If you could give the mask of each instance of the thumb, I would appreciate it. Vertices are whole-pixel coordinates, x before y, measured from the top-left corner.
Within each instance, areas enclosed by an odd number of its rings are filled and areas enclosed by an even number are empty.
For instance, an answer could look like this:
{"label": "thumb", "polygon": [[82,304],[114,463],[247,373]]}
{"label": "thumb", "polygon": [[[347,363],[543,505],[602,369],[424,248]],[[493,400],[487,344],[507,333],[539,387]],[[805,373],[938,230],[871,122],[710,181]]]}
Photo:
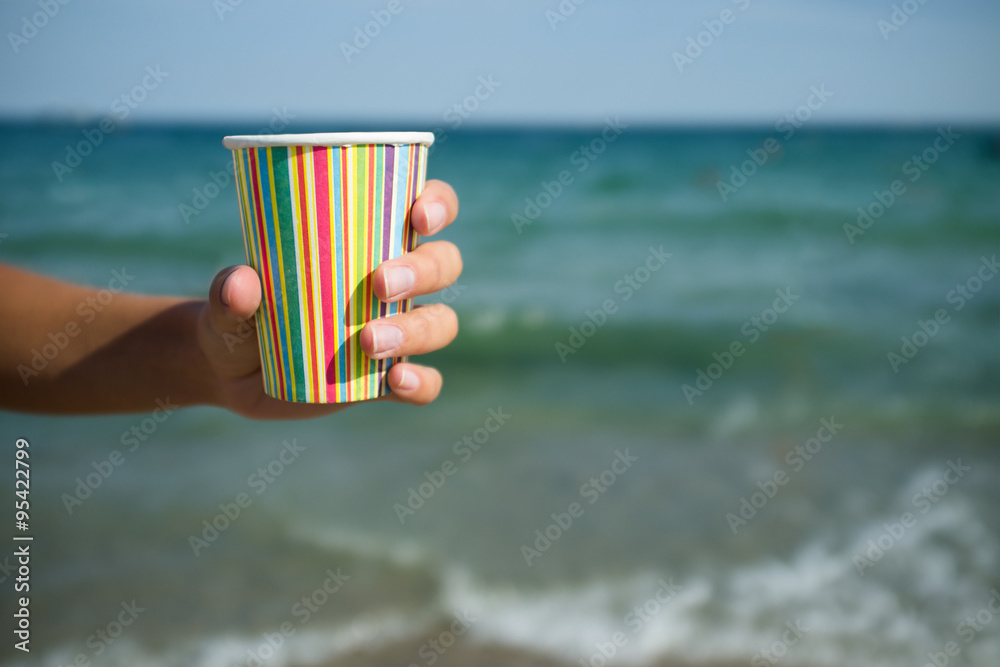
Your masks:
{"label": "thumb", "polygon": [[234,266],[221,270],[213,280],[209,293],[209,302],[202,313],[199,337],[204,352],[212,365],[220,375],[231,378],[242,377],[258,370],[260,363],[254,314],[261,302],[261,288],[259,278],[252,268],[247,266]]}
{"label": "thumb", "polygon": [[214,279],[209,292],[209,323],[212,331],[221,337],[224,333],[233,333],[255,314],[261,302],[261,287],[259,278],[251,267],[242,265],[228,267],[219,272]]}

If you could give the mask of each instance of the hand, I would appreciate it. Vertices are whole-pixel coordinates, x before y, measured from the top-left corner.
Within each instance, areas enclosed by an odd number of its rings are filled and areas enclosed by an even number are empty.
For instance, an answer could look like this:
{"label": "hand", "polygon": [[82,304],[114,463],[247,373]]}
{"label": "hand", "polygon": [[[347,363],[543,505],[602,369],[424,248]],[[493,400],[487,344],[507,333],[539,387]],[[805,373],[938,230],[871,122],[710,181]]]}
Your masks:
{"label": "hand", "polygon": [[[261,303],[260,280],[250,266],[235,266],[222,270],[211,284],[209,300],[203,307],[199,320],[198,341],[212,371],[214,403],[248,417],[262,419],[288,419],[317,417],[343,409],[351,404],[299,404],[272,398],[264,393],[254,314]],[[455,311],[443,304],[433,304],[368,323],[359,334],[364,353],[375,359],[422,354],[443,348],[454,339],[459,328]],[[432,293],[450,286],[462,272],[462,261],[458,247],[447,241],[421,243],[414,251],[384,262],[373,271],[374,294],[383,301],[391,302]],[[431,236],[453,222],[459,210],[457,196],[449,185],[440,181],[429,181],[412,207],[412,225],[422,236]],[[392,400],[418,405],[426,404],[438,397],[443,378],[436,369],[408,362],[393,364],[387,375]]]}

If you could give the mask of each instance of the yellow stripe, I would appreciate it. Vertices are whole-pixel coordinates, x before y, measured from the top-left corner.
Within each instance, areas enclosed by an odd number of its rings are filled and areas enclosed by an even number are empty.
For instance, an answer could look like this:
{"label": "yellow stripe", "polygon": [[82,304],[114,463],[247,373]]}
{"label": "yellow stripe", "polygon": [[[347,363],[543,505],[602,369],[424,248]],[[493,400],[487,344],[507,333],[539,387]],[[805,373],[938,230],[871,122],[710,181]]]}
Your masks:
{"label": "yellow stripe", "polygon": [[[360,146],[356,149],[357,155],[357,173],[359,178],[358,197],[358,243],[354,246],[358,264],[353,280],[357,286],[356,293],[359,297],[355,299],[355,317],[353,321],[356,325],[364,319],[365,308],[364,301],[365,291],[366,248],[369,243],[367,231],[368,207],[368,172],[367,147]],[[366,359],[356,345],[355,354],[356,368],[358,372],[355,375],[355,395],[362,399],[366,394]],[[360,326],[356,326],[356,331],[360,332]]]}
{"label": "yellow stripe", "polygon": [[[264,326],[263,339],[267,342],[266,347],[268,352],[269,368],[271,375],[271,395],[277,397],[281,396],[278,376],[280,372],[280,357],[276,348],[279,341],[275,341],[271,336],[271,330],[275,323],[272,319],[269,309],[264,308]],[[256,236],[258,247],[258,274],[263,275],[263,255],[268,254],[266,232],[267,226],[266,221],[260,219],[259,223],[264,230],[265,237]],[[257,187],[258,192],[262,192],[264,185],[260,176],[259,155],[258,158],[258,168],[250,175]],[[250,148],[246,150],[248,159],[249,151],[258,149]],[[246,167],[250,166],[248,161]]]}
{"label": "yellow stripe", "polygon": [[312,342],[306,299],[306,291],[305,286],[310,277],[306,270],[305,250],[302,246],[303,231],[309,239],[309,230],[308,217],[300,219],[300,202],[299,198],[297,166],[298,162],[293,148],[289,147],[287,153],[290,195],[290,205],[293,222],[292,227],[295,233],[295,239],[297,274],[300,278],[298,287],[299,301],[297,305],[301,324],[301,345],[305,383],[305,400],[311,400],[313,371],[311,359],[312,349]]}
{"label": "yellow stripe", "polygon": [[[252,253],[248,261],[260,276],[263,259],[260,248],[260,240],[257,235],[255,222],[256,218],[255,208],[251,199],[251,189],[252,183],[248,182],[248,157],[246,149],[241,149],[235,152],[239,155],[239,181],[241,185],[242,197],[242,204],[247,214],[247,233]],[[262,300],[262,306],[258,308],[256,322],[258,334],[262,373],[264,377],[264,381],[268,395],[277,396],[276,386],[274,382],[274,357],[268,327],[268,320],[267,309]],[[251,176],[255,181],[257,177]]]}
{"label": "yellow stripe", "polygon": [[[347,176],[341,173],[340,149],[332,148],[327,152],[330,201],[330,209],[333,213],[333,225],[343,218],[343,208],[337,209],[336,204],[336,194],[334,190],[334,169],[336,169],[340,183],[341,206],[345,206],[349,200],[346,196],[344,184]],[[347,310],[341,311],[337,295],[343,269],[349,265],[341,249],[334,244],[337,230],[332,228],[330,242],[331,251],[334,257],[331,288],[334,294],[333,302],[338,310],[333,321],[339,322]],[[331,354],[336,355],[345,342],[342,336],[346,333],[343,328],[337,326],[334,337],[335,345]],[[335,365],[338,371],[338,375],[335,379],[335,393],[337,402],[343,402],[346,397],[345,390],[339,379],[339,367]],[[344,265],[339,272],[335,260],[339,254]],[[342,244],[346,243],[346,239],[342,239]]]}
{"label": "yellow stripe", "polygon": [[[349,293],[352,288],[356,269],[355,255],[347,250],[355,248],[356,238],[357,199],[354,195],[358,176],[356,169],[356,147],[347,147],[347,174],[341,175],[347,179],[346,186],[343,190],[348,202],[346,209],[348,213],[348,223],[345,230],[345,238],[343,255],[346,259],[345,274],[345,288]],[[356,303],[345,302],[345,318],[346,342],[347,346],[346,355],[354,366],[353,328],[351,324],[355,318],[355,309]],[[349,376],[346,383],[350,388],[353,397],[354,387]],[[344,294],[346,299],[350,294]]]}
{"label": "yellow stripe", "polygon": [[313,295],[313,300],[310,305],[315,327],[313,332],[318,366],[315,370],[315,375],[318,385],[318,393],[316,400],[320,402],[326,402],[326,393],[324,331],[321,303],[321,292],[322,286],[320,278],[318,240],[323,232],[319,228],[318,217],[316,207],[315,172],[314,153],[311,149],[304,154],[304,172],[308,214],[311,221],[311,252]]}

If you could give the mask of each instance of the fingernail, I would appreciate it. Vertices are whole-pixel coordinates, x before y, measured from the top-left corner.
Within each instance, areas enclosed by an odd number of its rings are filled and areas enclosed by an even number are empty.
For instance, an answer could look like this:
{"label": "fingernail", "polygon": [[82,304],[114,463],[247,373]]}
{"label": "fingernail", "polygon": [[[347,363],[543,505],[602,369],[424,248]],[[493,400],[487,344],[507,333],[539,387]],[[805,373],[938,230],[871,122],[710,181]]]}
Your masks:
{"label": "fingernail", "polygon": [[408,291],[415,285],[416,277],[412,269],[406,266],[396,266],[392,267],[387,267],[383,274],[385,291],[387,298],[392,298],[400,295]]}
{"label": "fingernail", "polygon": [[400,378],[396,388],[405,391],[413,391],[419,388],[419,378],[416,373],[410,371],[402,370]]}
{"label": "fingernail", "polygon": [[229,283],[236,270],[232,270],[226,277],[220,289],[220,300],[223,305],[228,308],[231,303],[231,296],[229,290]]}
{"label": "fingernail", "polygon": [[432,202],[424,206],[425,215],[427,220],[429,233],[433,234],[441,228],[445,224],[446,216],[446,209],[440,202]]}
{"label": "fingernail", "polygon": [[392,352],[401,346],[403,342],[403,334],[402,330],[393,325],[388,324],[372,325],[373,349],[373,354],[378,355]]}

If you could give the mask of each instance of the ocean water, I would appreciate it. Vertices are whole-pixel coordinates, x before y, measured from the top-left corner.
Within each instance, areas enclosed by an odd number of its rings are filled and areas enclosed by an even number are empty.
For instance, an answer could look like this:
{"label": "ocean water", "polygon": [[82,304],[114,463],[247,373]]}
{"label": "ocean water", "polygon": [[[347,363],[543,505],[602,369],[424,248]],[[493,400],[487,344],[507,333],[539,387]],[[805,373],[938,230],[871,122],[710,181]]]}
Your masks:
{"label": "ocean water", "polygon": [[[461,246],[466,268],[455,289],[422,300],[447,302],[458,312],[462,331],[453,346],[425,358],[444,372],[445,390],[433,406],[364,405],[316,422],[256,423],[208,407],[177,411],[137,443],[127,437],[149,414],[63,419],[0,412],[1,437],[32,441],[32,653],[27,657],[3,643],[0,665],[250,665],[649,664],[922,665],[954,641],[953,665],[1000,663],[1000,278],[1000,132],[957,128],[811,130],[786,138],[764,130],[626,128],[620,133],[539,128],[451,132],[431,154],[428,176],[451,182],[462,200],[459,220],[441,236]],[[83,136],[78,126],[0,124],[0,260],[103,287],[117,270],[133,275],[130,291],[201,295],[220,268],[244,261],[235,191],[224,175],[231,158],[220,137],[255,127],[130,127],[108,135],[68,173],[52,169]],[[78,505],[64,500],[116,450],[125,461]],[[751,161],[772,136],[782,144],[761,167]],[[4,617],[10,620],[12,578],[3,571]],[[299,448],[291,463],[275,463],[287,442]],[[241,493],[251,500],[235,518],[225,516]]]}

